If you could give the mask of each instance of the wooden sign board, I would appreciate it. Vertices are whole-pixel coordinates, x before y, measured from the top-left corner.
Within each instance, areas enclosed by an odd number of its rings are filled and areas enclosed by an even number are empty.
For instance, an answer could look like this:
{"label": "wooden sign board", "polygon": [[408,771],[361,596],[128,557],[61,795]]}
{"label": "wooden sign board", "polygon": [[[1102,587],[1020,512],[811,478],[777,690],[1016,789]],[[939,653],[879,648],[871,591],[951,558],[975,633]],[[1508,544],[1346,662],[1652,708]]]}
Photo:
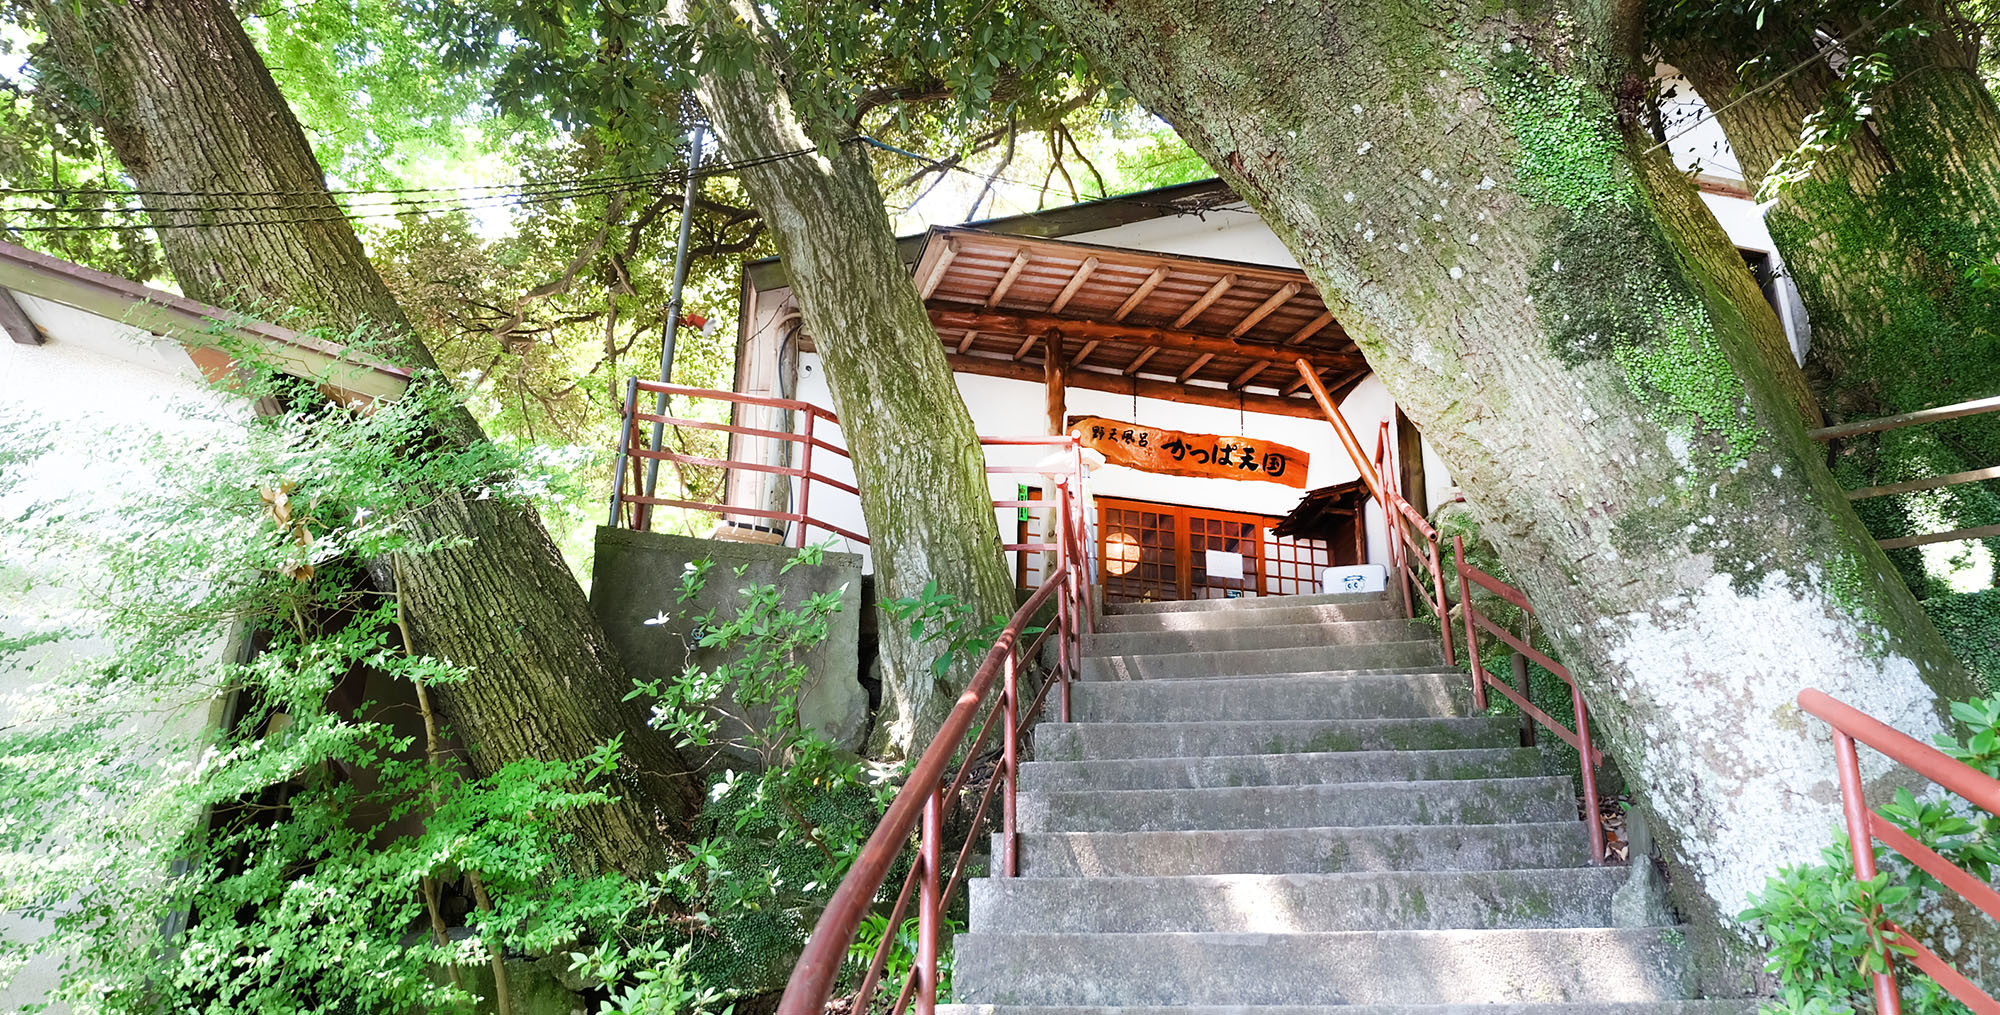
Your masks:
{"label": "wooden sign board", "polygon": [[1069,432],[1079,438],[1084,446],[1103,454],[1107,463],[1167,475],[1273,482],[1300,490],[1307,486],[1308,453],[1288,446],[1245,437],[1192,434],[1097,417],[1073,417],[1070,422]]}

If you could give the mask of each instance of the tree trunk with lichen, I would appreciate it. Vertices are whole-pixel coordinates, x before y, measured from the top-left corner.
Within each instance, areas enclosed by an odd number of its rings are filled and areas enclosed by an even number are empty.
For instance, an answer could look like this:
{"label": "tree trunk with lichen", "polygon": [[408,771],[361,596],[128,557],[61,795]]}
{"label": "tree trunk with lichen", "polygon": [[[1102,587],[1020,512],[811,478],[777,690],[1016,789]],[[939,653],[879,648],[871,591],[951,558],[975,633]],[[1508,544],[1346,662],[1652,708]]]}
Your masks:
{"label": "tree trunk with lichen", "polygon": [[[755,5],[741,0],[674,0],[668,7],[677,20],[699,26],[707,48],[730,53],[740,63],[704,71],[697,93],[723,139],[723,150],[739,161],[812,148],[811,154],[744,168],[740,178],[777,242],[795,301],[823,363],[854,465],[871,543],[878,599],[886,602],[923,595],[928,584],[961,600],[976,624],[1013,612],[1013,584],[1003,562],[981,446],[921,297],[899,255],[866,151],[844,126],[817,112],[815,99],[788,93],[782,46]],[[941,646],[914,641],[908,625],[884,615],[881,622],[885,699],[876,741],[914,755],[941,725],[976,659],[960,661],[951,684],[935,678],[929,665]]]}
{"label": "tree trunk with lichen", "polygon": [[[1886,42],[1858,23],[1834,23],[1849,59],[1881,50],[1896,76],[1868,97],[1875,114],[1837,145],[1806,159],[1798,155],[1807,122],[1854,86],[1813,55],[1825,44],[1822,19],[1792,24],[1775,11],[1762,32],[1711,11],[1692,24],[1670,22],[1660,34],[1669,58],[1713,108],[1750,185],[1776,198],[1765,220],[1806,305],[1813,333],[1806,367],[1831,421],[1867,419],[2000,393],[2000,281],[1975,282],[1966,274],[2000,255],[2000,115],[1979,74],[1977,45],[1953,32],[1941,11],[1910,10],[1939,24],[1933,33]],[[1880,485],[2000,464],[2000,418],[1982,416],[1842,442],[1835,460],[1836,473],[1848,488]],[[2000,482],[1862,502],[1864,516],[1880,537],[2000,524]],[[1923,590],[1934,590],[1918,550],[1894,554],[1906,578]],[[1802,66],[1782,81],[1769,69]],[[1990,566],[1981,585],[2000,577]]]}
{"label": "tree trunk with lichen", "polygon": [[1449,465],[1479,523],[1530,595],[1606,730],[1609,749],[1664,825],[1684,909],[1699,928],[1722,929],[1779,865],[1814,859],[1839,816],[1828,730],[1795,708],[1799,690],[1815,685],[1922,738],[1947,728],[1943,698],[1966,694],[1968,682],[1829,476],[1770,363],[1779,324],[1694,189],[1650,148],[1638,111],[1647,76],[1638,65],[1633,5],[1529,5],[1526,13],[1413,3],[1109,0],[1036,0],[1088,55],[1179,131],[1280,233],[1402,407]]}
{"label": "tree trunk with lichen", "polygon": [[[389,357],[425,369],[435,365],[330,196],[308,141],[228,3],[217,0],[132,0],[119,3],[36,3],[35,16],[52,43],[37,59],[43,74],[66,74],[95,99],[98,123],[139,190],[183,195],[148,201],[174,210],[153,213],[168,265],[189,296],[256,314],[296,314],[284,320],[349,340],[382,342]],[[394,563],[418,649],[472,671],[466,683],[435,687],[441,713],[482,775],[518,759],[576,761],[614,739],[623,743],[613,805],[543,816],[582,871],[621,871],[642,877],[668,865],[673,835],[698,808],[702,794],[667,737],[646,727],[644,711],[621,701],[631,686],[586,601],[533,509],[446,495],[412,519],[415,540],[442,544],[437,551],[401,557]],[[431,439],[460,446],[485,439],[469,413],[450,412]],[[433,373],[416,383],[445,383]]]}

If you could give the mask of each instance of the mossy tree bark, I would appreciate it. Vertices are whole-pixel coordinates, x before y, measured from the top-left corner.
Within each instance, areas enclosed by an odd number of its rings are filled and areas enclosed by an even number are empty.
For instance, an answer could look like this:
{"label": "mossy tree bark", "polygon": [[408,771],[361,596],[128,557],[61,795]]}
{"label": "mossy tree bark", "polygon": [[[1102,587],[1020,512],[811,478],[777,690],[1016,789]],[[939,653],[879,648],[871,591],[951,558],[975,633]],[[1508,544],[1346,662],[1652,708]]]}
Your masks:
{"label": "mossy tree bark", "polygon": [[[427,369],[435,364],[333,201],[303,132],[231,8],[224,0],[137,0],[119,3],[36,3],[36,17],[51,39],[41,70],[69,75],[96,100],[99,125],[139,189],[187,194],[146,203],[176,209],[154,215],[168,265],[189,296],[252,313],[294,312],[306,328],[389,343],[391,356]],[[518,759],[574,760],[617,738],[624,750],[613,805],[567,815],[547,815],[579,868],[645,875],[668,864],[673,835],[698,808],[702,794],[667,737],[647,727],[643,711],[621,701],[630,684],[585,599],[533,509],[447,495],[413,519],[416,540],[442,542],[444,549],[400,558],[395,566],[419,650],[470,669],[468,682],[435,688],[441,713],[481,774]],[[442,421],[436,440],[458,445],[485,439],[476,422],[461,409]],[[267,191],[284,197],[239,197]],[[445,383],[433,373],[419,383]]]}
{"label": "mossy tree bark", "polygon": [[1767,360],[1779,324],[1693,189],[1657,156],[1638,114],[1646,78],[1636,62],[1636,4],[1529,4],[1522,13],[1481,5],[1233,0],[1037,0],[1079,47],[1173,126],[1260,211],[1300,260],[1396,399],[1447,460],[1482,528],[1527,588],[1606,731],[1609,749],[1674,835],[1666,847],[1682,868],[1683,905],[1698,923],[1721,929],[1780,864],[1813,859],[1839,817],[1828,731],[1794,706],[1800,689],[1816,685],[1923,738],[1947,728],[1942,699],[1969,691],[1964,675],[1834,485]]}
{"label": "mossy tree bark", "polygon": [[[1795,155],[1810,116],[1844,100],[1850,85],[1814,55],[1825,43],[1822,18],[1788,23],[1794,13],[1773,11],[1763,32],[1718,12],[1660,32],[1665,53],[1712,106],[1751,187],[1765,188],[1775,170],[1786,177],[1765,220],[1805,303],[1812,328],[1808,374],[1831,420],[1860,420],[2000,393],[2000,290],[1968,280],[1966,271],[2000,256],[2000,114],[1977,69],[1977,45],[1954,30],[1945,12],[1922,5],[1904,16],[1930,19],[1934,31],[1887,42],[1852,18],[1830,24],[1848,42],[1843,56],[1883,52],[1896,74],[1871,96],[1875,115],[1799,173]],[[1851,488],[2000,465],[2000,419],[1984,416],[1844,442],[1835,472]],[[2000,523],[2000,482],[1863,502],[1864,516],[1881,537]],[[1921,553],[1911,549],[1891,556],[1920,591],[1927,586]],[[1804,69],[1781,82],[1770,77],[1803,62]],[[2000,556],[2000,540],[1987,543]]]}
{"label": "mossy tree bark", "polygon": [[[928,584],[963,601],[975,623],[1013,612],[1013,585],[1004,565],[981,446],[923,302],[900,257],[868,157],[848,126],[823,112],[824,102],[788,91],[784,48],[756,5],[745,0],[673,0],[672,17],[699,27],[705,48],[731,57],[703,71],[697,91],[729,154],[738,161],[811,148],[810,154],[744,169],[740,177],[776,241],[806,328],[823,363],[859,481],[880,601],[920,596]],[[882,617],[885,700],[876,740],[914,755],[943,722],[973,661],[962,661],[952,682],[935,680],[930,665],[939,647],[912,640],[907,625]]]}

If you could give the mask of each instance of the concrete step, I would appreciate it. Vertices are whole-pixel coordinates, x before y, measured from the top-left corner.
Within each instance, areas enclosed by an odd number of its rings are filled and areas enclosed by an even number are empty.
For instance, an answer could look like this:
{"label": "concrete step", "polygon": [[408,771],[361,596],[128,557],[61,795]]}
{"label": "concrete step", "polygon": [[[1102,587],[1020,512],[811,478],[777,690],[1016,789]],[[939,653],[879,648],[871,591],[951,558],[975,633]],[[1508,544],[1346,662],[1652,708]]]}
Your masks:
{"label": "concrete step", "polygon": [[1033,757],[1040,761],[1077,761],[1119,758],[1183,758],[1271,754],[1398,750],[1411,751],[1514,747],[1519,745],[1520,721],[1514,718],[1481,716],[1461,718],[1395,718],[1352,720],[1286,720],[1186,722],[1042,723],[1035,731]]}
{"label": "concrete step", "polygon": [[1338,784],[1181,790],[1068,791],[1020,795],[1017,806],[1018,828],[1023,831],[1163,831],[1338,826],[1480,824],[1574,820],[1577,806],[1570,781],[1561,775],[1528,778]]}
{"label": "concrete step", "polygon": [[1222,613],[1301,606],[1321,606],[1371,608],[1393,605],[1385,593],[1363,593],[1359,594],[1332,594],[1179,600],[1144,603],[1106,604],[1104,611],[1107,616],[1155,615],[1165,613]]}
{"label": "concrete step", "polygon": [[1128,680],[1197,677],[1272,675],[1332,671],[1396,669],[1416,670],[1440,668],[1443,664],[1440,644],[1434,640],[1411,640],[1365,644],[1179,653],[1171,655],[1107,655],[1086,657],[1080,671],[1083,680]]}
{"label": "concrete step", "polygon": [[1271,623],[1264,614],[1283,611],[1246,611],[1234,626],[1219,629],[1115,632],[1086,635],[1081,643],[1085,655],[1154,654],[1362,644],[1428,639],[1435,636],[1433,628],[1405,619],[1323,622],[1316,618],[1306,623]]}
{"label": "concrete step", "polygon": [[[1580,820],[1567,818],[1552,822],[1454,826],[1433,825],[1138,832],[1033,833],[1019,835],[1020,874],[1035,878],[1115,877],[1417,871],[1514,870],[1581,866],[1589,862],[1587,832]],[[1001,855],[1002,847],[996,835],[992,855]]]}
{"label": "concrete step", "polygon": [[1246,626],[1291,626],[1408,619],[1405,612],[1383,600],[1359,603],[1310,605],[1299,603],[1300,597],[1275,597],[1259,601],[1265,605],[1253,611],[1207,610],[1107,615],[1098,618],[1094,631],[1103,634],[1117,634],[1151,632],[1186,632],[1231,630]]}
{"label": "concrete step", "polygon": [[1642,1002],[1687,999],[1698,993],[1698,982],[1686,963],[1680,930],[1660,927],[1633,929],[1472,930],[1265,934],[961,934],[955,938],[954,991],[958,1002],[1023,1005],[1492,1004],[1534,1002]]}
{"label": "concrete step", "polygon": [[[1255,875],[1125,878],[986,878],[970,881],[970,927],[983,934],[1183,932],[1280,933],[1394,930],[1511,929],[1611,926],[1611,896],[1626,879],[1626,868],[1614,866],[1510,871]],[[1652,920],[1665,924],[1668,915],[1660,911]]]}
{"label": "concrete step", "polygon": [[976,1004],[942,1004],[938,1008],[939,1015],[1755,1015],[1762,1001],[1754,999],[1736,1000],[1686,1000],[1647,1002],[1598,1002],[1575,1004],[1330,1005],[1288,1005],[1116,1006],[1032,1006]]}
{"label": "concrete step", "polygon": [[1532,748],[1491,748],[1485,749],[1425,751],[1364,751],[1212,757],[1113,759],[1079,762],[1027,762],[1022,765],[1021,787],[1024,792],[1075,790],[1183,789],[1352,782],[1423,781],[1545,775],[1541,753]]}
{"label": "concrete step", "polygon": [[1470,710],[1470,678],[1455,671],[1400,674],[1363,674],[1332,676],[1245,677],[1226,680],[1103,681],[1078,684],[1072,691],[1073,718],[1082,722],[1163,722],[1268,719],[1356,719],[1460,716]]}

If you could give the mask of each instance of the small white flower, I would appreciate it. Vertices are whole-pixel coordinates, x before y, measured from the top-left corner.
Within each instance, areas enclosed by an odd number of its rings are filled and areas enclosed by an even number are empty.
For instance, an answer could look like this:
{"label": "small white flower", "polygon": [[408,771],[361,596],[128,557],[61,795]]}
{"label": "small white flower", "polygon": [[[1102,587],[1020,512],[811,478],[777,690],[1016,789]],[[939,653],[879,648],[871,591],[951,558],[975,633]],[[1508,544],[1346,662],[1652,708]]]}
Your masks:
{"label": "small white flower", "polygon": [[1433,171],[1427,168],[1420,169],[1420,176],[1424,181],[1429,182],[1435,179],[1435,175]]}
{"label": "small white flower", "polygon": [[1455,280],[1463,279],[1465,273],[1461,266],[1453,266],[1449,271],[1450,277]]}
{"label": "small white flower", "polygon": [[1475,232],[1469,235],[1469,243],[1473,245],[1479,244],[1480,234]]}
{"label": "small white flower", "polygon": [[1482,178],[1481,182],[1477,185],[1477,189],[1482,191],[1494,189],[1497,185],[1495,181],[1489,176]]}
{"label": "small white flower", "polygon": [[1347,192],[1343,194],[1343,202],[1351,204],[1356,200],[1356,195],[1352,192]]}
{"label": "small white flower", "polygon": [[1364,241],[1372,242],[1376,235],[1376,231],[1371,228],[1365,231],[1363,235]]}
{"label": "small white flower", "polygon": [[1357,154],[1365,155],[1373,148],[1372,141],[1365,141],[1357,147]]}

